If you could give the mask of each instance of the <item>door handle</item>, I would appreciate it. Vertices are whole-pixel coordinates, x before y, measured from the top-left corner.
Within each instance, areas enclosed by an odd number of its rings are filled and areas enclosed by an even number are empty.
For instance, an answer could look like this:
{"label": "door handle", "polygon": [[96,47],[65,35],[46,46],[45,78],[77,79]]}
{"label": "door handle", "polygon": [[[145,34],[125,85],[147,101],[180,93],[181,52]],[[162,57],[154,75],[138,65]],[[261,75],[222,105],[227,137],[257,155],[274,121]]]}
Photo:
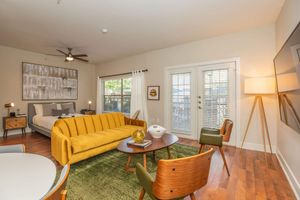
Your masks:
{"label": "door handle", "polygon": [[203,108],[199,106],[198,109],[202,109]]}
{"label": "door handle", "polygon": [[198,96],[199,99],[201,99],[201,96]]}
{"label": "door handle", "polygon": [[201,101],[198,101],[199,104],[201,104]]}

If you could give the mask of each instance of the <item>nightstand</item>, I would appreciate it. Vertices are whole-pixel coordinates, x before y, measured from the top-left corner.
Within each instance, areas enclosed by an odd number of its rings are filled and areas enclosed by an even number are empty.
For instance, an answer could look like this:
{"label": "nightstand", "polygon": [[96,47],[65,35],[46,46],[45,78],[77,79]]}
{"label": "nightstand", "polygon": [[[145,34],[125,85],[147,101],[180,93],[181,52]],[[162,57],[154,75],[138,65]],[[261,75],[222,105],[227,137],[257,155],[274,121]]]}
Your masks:
{"label": "nightstand", "polygon": [[3,137],[7,137],[8,130],[22,129],[22,135],[26,133],[25,130],[27,126],[27,116],[18,116],[16,117],[3,117],[3,131],[4,129]]}

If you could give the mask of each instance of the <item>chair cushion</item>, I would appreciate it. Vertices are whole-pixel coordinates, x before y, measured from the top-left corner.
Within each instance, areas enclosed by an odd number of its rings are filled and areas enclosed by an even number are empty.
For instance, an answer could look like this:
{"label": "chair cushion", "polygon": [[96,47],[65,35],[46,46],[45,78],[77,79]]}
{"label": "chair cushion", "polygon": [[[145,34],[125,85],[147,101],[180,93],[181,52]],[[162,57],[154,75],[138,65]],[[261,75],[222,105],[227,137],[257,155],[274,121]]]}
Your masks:
{"label": "chair cushion", "polygon": [[73,153],[77,153],[89,150],[90,149],[94,148],[107,144],[114,142],[116,139],[115,137],[111,137],[111,135],[105,134],[97,134],[93,133],[95,134],[78,135],[80,136],[70,137],[72,149]]}
{"label": "chair cushion", "polygon": [[200,139],[200,144],[210,145],[221,146],[222,146],[223,136],[221,135],[214,134],[210,134],[202,133]]}

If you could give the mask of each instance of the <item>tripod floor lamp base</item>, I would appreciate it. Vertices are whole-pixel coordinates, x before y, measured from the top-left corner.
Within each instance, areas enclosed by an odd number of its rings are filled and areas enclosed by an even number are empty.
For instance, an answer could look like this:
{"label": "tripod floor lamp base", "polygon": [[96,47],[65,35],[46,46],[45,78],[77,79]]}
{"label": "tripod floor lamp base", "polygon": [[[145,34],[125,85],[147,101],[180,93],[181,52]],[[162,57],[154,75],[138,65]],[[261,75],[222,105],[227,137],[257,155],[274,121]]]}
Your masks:
{"label": "tripod floor lamp base", "polygon": [[264,150],[266,153],[266,138],[267,138],[270,149],[271,154],[272,153],[272,149],[269,132],[267,123],[265,111],[263,102],[262,97],[261,95],[256,95],[254,101],[249,118],[246,129],[243,139],[241,147],[242,149],[250,126],[253,116],[255,109],[258,105],[261,125],[261,131],[263,139],[264,146]]}

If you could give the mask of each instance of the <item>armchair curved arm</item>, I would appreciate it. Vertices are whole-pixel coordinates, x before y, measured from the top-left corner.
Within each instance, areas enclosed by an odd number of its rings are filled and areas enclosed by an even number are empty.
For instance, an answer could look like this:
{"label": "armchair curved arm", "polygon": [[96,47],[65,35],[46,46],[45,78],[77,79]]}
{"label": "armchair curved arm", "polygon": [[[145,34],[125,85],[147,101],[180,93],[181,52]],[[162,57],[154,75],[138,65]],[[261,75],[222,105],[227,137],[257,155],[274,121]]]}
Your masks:
{"label": "armchair curved arm", "polygon": [[132,125],[144,127],[143,128],[146,133],[147,129],[147,125],[146,121],[141,120],[133,119],[127,117],[123,118],[125,119],[125,124],[128,125]]}
{"label": "armchair curved arm", "polygon": [[153,194],[152,189],[152,185],[154,181],[153,177],[152,177],[140,163],[137,163],[136,166],[136,174],[139,181],[141,185],[151,198],[151,199],[156,200],[155,196]]}

